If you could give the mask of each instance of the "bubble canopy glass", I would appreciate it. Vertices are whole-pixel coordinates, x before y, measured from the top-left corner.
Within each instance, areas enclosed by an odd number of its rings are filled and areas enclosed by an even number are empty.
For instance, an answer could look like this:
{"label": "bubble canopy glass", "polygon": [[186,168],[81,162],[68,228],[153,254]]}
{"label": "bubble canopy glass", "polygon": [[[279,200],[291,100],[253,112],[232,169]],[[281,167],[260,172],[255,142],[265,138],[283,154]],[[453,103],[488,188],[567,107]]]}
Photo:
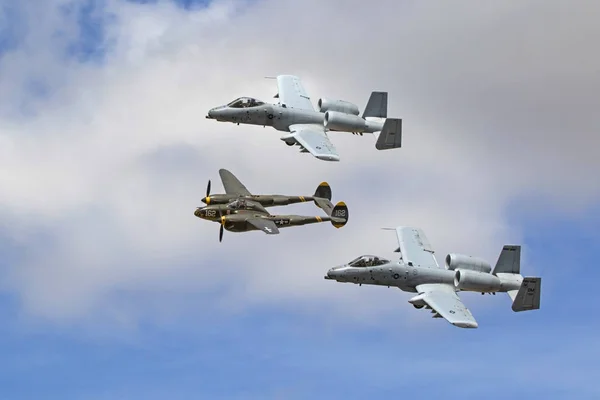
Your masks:
{"label": "bubble canopy glass", "polygon": [[245,97],[241,97],[231,102],[227,105],[227,107],[234,108],[247,108],[259,106],[264,104],[265,103],[261,101],[253,98]]}
{"label": "bubble canopy glass", "polygon": [[364,255],[355,259],[348,263],[348,266],[355,267],[365,267],[376,266],[386,264],[390,262],[389,260],[377,256],[369,255]]}

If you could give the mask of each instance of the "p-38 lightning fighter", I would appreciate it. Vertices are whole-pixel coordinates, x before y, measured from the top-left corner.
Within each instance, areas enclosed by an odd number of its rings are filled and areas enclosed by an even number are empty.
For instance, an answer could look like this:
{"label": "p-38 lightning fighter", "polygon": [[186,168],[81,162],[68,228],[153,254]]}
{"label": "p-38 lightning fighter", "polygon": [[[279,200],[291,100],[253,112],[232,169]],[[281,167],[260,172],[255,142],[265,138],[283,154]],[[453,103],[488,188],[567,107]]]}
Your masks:
{"label": "p-38 lightning fighter", "polygon": [[541,277],[523,277],[520,273],[520,257],[521,247],[516,245],[504,245],[493,271],[488,262],[478,258],[457,254],[447,254],[446,259],[446,269],[439,268],[432,248],[421,228],[397,227],[396,231],[401,257],[399,261],[393,262],[380,257],[367,255],[359,257],[345,265],[332,268],[327,272],[326,279],[359,284],[367,284],[397,287],[404,291],[418,293],[408,301],[417,309],[423,308],[430,309],[434,318],[444,318],[453,325],[463,328],[477,328],[478,324],[471,313],[461,301],[456,292],[467,291],[495,294],[497,292],[506,292],[512,300],[512,310],[516,312],[540,309]]}
{"label": "p-38 lightning fighter", "polygon": [[275,195],[253,195],[248,190],[239,180],[236,176],[226,169],[220,169],[219,173],[226,194],[210,194],[211,188],[211,180],[208,181],[206,196],[201,201],[207,205],[212,205],[227,204],[238,198],[243,198],[258,203],[264,207],[281,206],[303,202],[308,202],[312,201],[320,207],[327,207],[330,203],[322,201],[323,199],[327,200],[331,200],[332,194],[331,189],[327,182],[322,182],[317,188],[313,196],[297,196]]}
{"label": "p-38 lightning fighter", "polygon": [[[331,196],[331,190],[328,184],[324,182],[319,186],[313,197],[270,195],[252,195],[235,176],[228,171],[223,169],[219,171],[227,194],[221,195],[209,196],[210,182],[208,187],[207,196],[203,201],[208,205],[204,207],[198,207],[193,214],[197,217],[220,223],[219,241],[222,241],[224,230],[235,232],[244,232],[256,230],[260,230],[268,234],[278,234],[280,228],[324,222],[331,222],[334,227],[339,228],[343,227],[348,221],[348,209],[344,202],[338,202],[335,206],[330,202]],[[316,205],[324,210],[328,216],[273,215],[266,210],[266,206],[277,206],[307,201],[313,200]],[[213,201],[214,196],[222,196],[216,198],[217,205]]]}
{"label": "p-38 lightning fighter", "polygon": [[381,150],[401,147],[402,137],[402,119],[387,118],[388,92],[372,92],[362,116],[359,116],[359,108],[350,102],[322,98],[317,101],[318,109],[315,109],[299,78],[291,75],[277,75],[278,94],[274,97],[279,99],[279,103],[275,104],[266,103],[256,99],[247,97],[238,98],[228,104],[211,109],[206,118],[227,122],[267,126],[286,132],[280,139],[290,146],[298,145],[301,152],[307,152],[319,159],[327,161],[339,161],[340,157],[327,135],[328,131],[350,132],[357,134],[381,132],[376,142],[376,148]]}

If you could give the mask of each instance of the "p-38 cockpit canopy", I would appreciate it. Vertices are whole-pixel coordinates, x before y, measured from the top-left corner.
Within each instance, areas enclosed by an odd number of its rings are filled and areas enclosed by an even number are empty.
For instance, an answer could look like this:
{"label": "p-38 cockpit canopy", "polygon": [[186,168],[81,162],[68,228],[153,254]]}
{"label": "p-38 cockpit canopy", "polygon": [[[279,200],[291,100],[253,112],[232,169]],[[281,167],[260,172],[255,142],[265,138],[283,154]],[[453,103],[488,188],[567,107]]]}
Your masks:
{"label": "p-38 cockpit canopy", "polygon": [[232,108],[245,108],[256,107],[265,104],[265,103],[259,100],[253,98],[247,97],[241,97],[227,104],[227,107]]}
{"label": "p-38 cockpit canopy", "polygon": [[260,204],[253,201],[249,201],[243,198],[239,198],[234,200],[227,204],[227,208],[231,210],[246,210],[266,212],[266,211]]}
{"label": "p-38 cockpit canopy", "polygon": [[369,267],[387,264],[391,261],[377,256],[369,255],[363,255],[348,263],[348,266],[355,267]]}
{"label": "p-38 cockpit canopy", "polygon": [[228,204],[227,207],[227,208],[235,210],[239,209],[243,209],[248,208],[249,204],[247,203],[245,199],[236,199]]}

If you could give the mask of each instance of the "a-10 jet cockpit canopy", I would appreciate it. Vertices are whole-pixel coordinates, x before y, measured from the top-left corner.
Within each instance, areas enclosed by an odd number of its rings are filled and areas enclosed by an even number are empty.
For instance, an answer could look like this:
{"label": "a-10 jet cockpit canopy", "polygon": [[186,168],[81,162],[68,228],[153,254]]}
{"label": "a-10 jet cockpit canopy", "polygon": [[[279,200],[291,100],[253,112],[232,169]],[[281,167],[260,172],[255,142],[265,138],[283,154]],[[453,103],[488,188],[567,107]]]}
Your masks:
{"label": "a-10 jet cockpit canopy", "polygon": [[231,102],[227,105],[227,107],[234,108],[247,108],[259,106],[264,104],[265,103],[261,101],[253,98],[247,97],[241,97]]}
{"label": "a-10 jet cockpit canopy", "polygon": [[390,261],[386,259],[377,256],[369,255],[363,255],[351,261],[347,266],[356,267],[369,267],[381,265],[389,263]]}

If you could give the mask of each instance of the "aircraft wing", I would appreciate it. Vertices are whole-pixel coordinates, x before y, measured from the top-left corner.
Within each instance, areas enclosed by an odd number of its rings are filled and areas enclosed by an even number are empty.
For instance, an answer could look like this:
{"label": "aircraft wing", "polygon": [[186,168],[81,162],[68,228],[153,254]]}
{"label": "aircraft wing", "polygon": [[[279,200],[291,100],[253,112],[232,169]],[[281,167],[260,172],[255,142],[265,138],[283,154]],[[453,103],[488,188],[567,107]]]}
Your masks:
{"label": "aircraft wing", "polygon": [[246,203],[249,207],[250,208],[256,211],[259,211],[264,213],[267,215],[269,215],[269,211],[261,204],[255,201],[251,200],[246,200]]}
{"label": "aircraft wing", "polygon": [[454,287],[448,284],[435,283],[433,284],[427,284],[417,285],[416,288],[419,293],[419,297],[440,316],[447,320],[450,324],[463,328],[477,328],[478,324],[471,313],[462,302],[455,291]]}
{"label": "aircraft wing", "polygon": [[400,247],[394,251],[400,252],[403,260],[408,265],[417,267],[434,268],[440,268],[434,255],[434,251],[423,231],[419,228],[409,227],[399,227],[395,228],[399,246]]}
{"label": "aircraft wing", "polygon": [[229,171],[225,169],[220,169],[219,172],[222,182],[224,188],[227,194],[231,194],[241,196],[250,196],[251,194],[245,186]]}
{"label": "aircraft wing", "polygon": [[291,133],[288,137],[294,138],[297,142],[316,158],[327,161],[339,161],[340,159],[335,148],[329,139],[322,125],[302,124],[296,124],[289,127]]}
{"label": "aircraft wing", "polygon": [[299,78],[291,75],[277,75],[278,95],[281,104],[287,107],[292,108],[306,110],[315,111],[314,107],[311,102],[310,98],[307,94]]}
{"label": "aircraft wing", "polygon": [[278,234],[279,230],[274,222],[270,220],[262,218],[250,218],[245,221],[267,234]]}

